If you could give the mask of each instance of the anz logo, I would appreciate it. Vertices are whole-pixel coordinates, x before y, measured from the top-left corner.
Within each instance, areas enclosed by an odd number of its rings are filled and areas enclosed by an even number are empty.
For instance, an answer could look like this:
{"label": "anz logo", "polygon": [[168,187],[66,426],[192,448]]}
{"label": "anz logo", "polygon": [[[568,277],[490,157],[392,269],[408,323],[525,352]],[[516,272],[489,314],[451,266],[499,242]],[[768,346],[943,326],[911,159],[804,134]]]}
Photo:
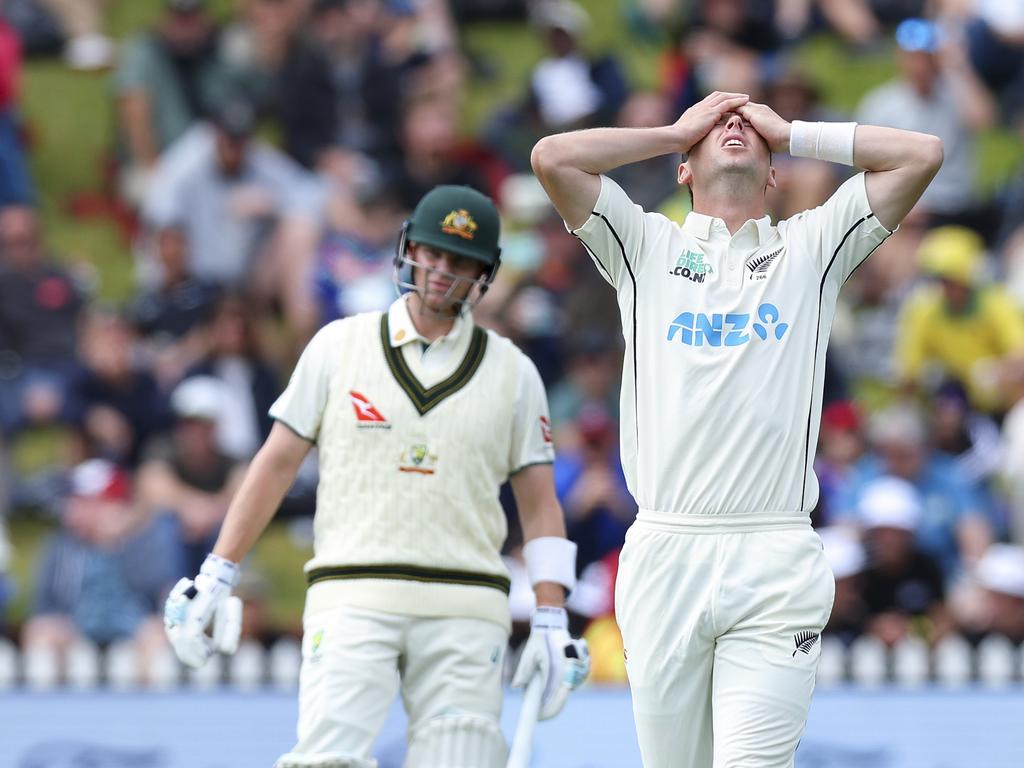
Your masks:
{"label": "anz logo", "polygon": [[[763,303],[757,309],[755,321],[750,325],[751,315],[748,313],[715,313],[711,314],[684,312],[678,315],[669,326],[667,340],[671,342],[678,337],[681,343],[690,346],[732,347],[744,345],[753,340],[781,342],[790,325],[780,321],[781,316],[777,307],[770,303]],[[753,331],[753,337],[748,331],[748,325]]]}

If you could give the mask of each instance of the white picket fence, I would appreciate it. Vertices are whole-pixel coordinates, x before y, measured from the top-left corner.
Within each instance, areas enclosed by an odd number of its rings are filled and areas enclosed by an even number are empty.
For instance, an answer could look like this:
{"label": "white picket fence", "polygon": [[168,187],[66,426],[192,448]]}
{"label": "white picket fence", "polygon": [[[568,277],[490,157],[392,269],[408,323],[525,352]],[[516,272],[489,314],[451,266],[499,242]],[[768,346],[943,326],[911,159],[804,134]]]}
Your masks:
{"label": "white picket fence", "polygon": [[[297,688],[301,653],[298,641],[282,640],[268,650],[255,643],[244,643],[232,657],[215,656],[200,670],[189,669],[180,664],[169,650],[149,660],[144,669],[130,644],[113,645],[104,652],[89,643],[77,646],[68,653],[63,670],[55,655],[37,650],[22,652],[9,641],[0,638],[0,692],[21,689],[39,691],[60,689],[89,690],[104,686],[116,690],[178,690],[185,688],[204,690],[227,686],[242,690]],[[960,637],[950,636],[931,649],[919,640],[909,639],[890,649],[874,638],[863,637],[847,648],[835,638],[823,638],[817,685],[824,688],[851,684],[867,689],[888,686],[911,688],[934,684],[949,688],[977,685],[993,688],[1024,686],[1024,648],[1000,637],[988,637],[975,649]]]}

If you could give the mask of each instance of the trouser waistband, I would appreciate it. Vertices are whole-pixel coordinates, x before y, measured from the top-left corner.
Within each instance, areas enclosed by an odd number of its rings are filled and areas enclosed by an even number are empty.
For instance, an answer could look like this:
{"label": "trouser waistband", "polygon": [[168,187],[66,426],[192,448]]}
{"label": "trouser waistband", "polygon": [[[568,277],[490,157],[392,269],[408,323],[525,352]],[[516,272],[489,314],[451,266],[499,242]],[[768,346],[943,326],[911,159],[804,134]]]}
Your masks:
{"label": "trouser waistband", "polygon": [[706,515],[670,513],[640,508],[635,523],[644,528],[674,532],[700,533],[749,532],[785,529],[810,528],[810,519],[808,514],[803,512],[771,511],[751,514],[728,514]]}

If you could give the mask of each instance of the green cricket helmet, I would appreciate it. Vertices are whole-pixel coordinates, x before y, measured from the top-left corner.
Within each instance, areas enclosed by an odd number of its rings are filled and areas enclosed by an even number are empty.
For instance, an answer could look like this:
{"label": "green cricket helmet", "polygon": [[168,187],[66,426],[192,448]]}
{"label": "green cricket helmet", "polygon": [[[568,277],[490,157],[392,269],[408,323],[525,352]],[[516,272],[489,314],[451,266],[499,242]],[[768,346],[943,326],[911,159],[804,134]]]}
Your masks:
{"label": "green cricket helmet", "polygon": [[434,188],[421,199],[409,219],[404,222],[395,258],[396,273],[401,288],[414,289],[409,268],[414,265],[406,254],[409,241],[479,261],[486,267],[478,283],[482,295],[493,280],[500,265],[500,221],[498,211],[490,198],[469,186],[441,185]]}

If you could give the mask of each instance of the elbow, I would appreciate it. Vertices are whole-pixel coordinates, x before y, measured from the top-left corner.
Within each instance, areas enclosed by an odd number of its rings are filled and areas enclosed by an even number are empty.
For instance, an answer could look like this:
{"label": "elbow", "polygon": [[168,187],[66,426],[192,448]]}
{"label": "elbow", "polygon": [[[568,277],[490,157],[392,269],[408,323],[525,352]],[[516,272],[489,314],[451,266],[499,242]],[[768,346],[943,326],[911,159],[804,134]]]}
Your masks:
{"label": "elbow", "polygon": [[922,161],[932,177],[934,176],[942,165],[944,158],[944,146],[942,140],[937,136],[926,134],[921,149]]}
{"label": "elbow", "polygon": [[557,162],[558,154],[557,147],[552,146],[554,142],[550,135],[539,140],[533,148],[530,159],[532,168],[536,176],[541,179],[552,169]]}

